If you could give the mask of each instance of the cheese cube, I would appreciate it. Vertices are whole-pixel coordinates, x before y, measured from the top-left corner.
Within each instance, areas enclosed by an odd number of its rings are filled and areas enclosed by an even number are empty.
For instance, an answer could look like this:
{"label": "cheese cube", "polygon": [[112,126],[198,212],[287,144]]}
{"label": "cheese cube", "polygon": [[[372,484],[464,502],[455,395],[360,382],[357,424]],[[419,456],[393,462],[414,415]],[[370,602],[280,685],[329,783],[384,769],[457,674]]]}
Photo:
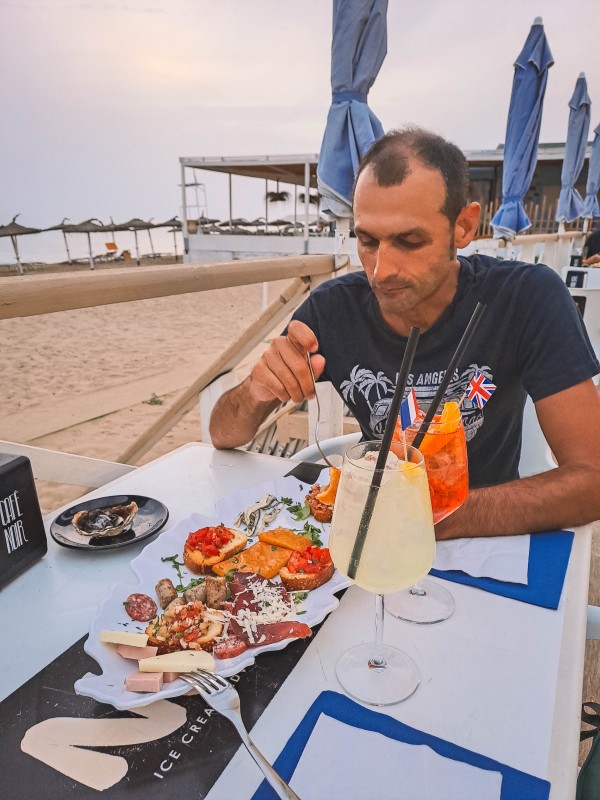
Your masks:
{"label": "cheese cube", "polygon": [[146,658],[139,661],[139,669],[143,672],[172,672],[183,673],[198,668],[215,672],[215,661],[211,654],[205,651],[199,650],[187,650]]}
{"label": "cheese cube", "polygon": [[103,642],[116,644],[129,645],[135,647],[145,647],[147,644],[148,638],[147,634],[122,631],[101,630],[99,636],[100,641]]}
{"label": "cheese cube", "polygon": [[143,673],[138,671],[126,677],[124,686],[126,691],[141,692],[157,692],[161,690],[163,685],[163,677],[162,673]]}

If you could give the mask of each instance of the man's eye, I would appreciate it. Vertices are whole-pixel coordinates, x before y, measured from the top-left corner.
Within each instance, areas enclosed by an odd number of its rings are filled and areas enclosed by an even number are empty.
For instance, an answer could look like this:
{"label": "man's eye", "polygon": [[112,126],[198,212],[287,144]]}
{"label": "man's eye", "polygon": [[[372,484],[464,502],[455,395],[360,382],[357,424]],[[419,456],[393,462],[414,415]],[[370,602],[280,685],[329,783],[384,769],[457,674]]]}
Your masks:
{"label": "man's eye", "polygon": [[411,250],[415,250],[420,248],[424,246],[424,243],[420,241],[411,241],[403,239],[397,239],[394,244],[397,248],[402,249]]}
{"label": "man's eye", "polygon": [[371,249],[376,247],[378,243],[377,240],[371,239],[359,238],[359,242],[362,247]]}

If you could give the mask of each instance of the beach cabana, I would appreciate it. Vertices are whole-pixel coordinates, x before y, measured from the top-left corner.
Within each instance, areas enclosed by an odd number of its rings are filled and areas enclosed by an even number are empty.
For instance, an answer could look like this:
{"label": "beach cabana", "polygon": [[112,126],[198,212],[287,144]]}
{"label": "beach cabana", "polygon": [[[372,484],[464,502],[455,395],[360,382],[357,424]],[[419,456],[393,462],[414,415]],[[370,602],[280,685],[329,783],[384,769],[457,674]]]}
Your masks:
{"label": "beach cabana", "polygon": [[19,215],[18,213],[9,224],[0,227],[0,236],[5,237],[10,236],[15,254],[18,271],[22,274],[23,270],[20,258],[17,239],[21,235],[26,235],[40,233],[41,229],[24,226],[16,222],[16,220]]}

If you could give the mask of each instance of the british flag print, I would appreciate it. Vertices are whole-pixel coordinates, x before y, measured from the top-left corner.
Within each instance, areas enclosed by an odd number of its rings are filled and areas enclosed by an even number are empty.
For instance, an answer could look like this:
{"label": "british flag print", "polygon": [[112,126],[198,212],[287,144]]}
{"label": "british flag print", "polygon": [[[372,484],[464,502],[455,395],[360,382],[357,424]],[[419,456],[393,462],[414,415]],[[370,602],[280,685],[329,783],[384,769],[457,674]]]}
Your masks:
{"label": "british flag print", "polygon": [[477,371],[470,382],[467,391],[467,397],[472,403],[481,410],[489,400],[497,387],[481,372]]}

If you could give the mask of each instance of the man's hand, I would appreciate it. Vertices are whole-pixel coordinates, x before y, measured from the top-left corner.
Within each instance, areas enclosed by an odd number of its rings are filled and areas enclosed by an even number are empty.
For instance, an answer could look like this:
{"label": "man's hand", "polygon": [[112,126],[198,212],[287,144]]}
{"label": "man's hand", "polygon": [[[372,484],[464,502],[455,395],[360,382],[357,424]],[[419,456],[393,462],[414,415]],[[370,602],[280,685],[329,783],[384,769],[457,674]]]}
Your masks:
{"label": "man's hand", "polygon": [[[318,348],[318,342],[310,327],[297,320],[292,320],[289,325],[287,336],[281,336],[276,338],[254,367],[249,378],[248,389],[253,400],[258,403],[271,402],[275,400],[286,403],[289,399],[297,403],[314,396],[313,382],[307,362],[307,354],[315,352]],[[319,355],[310,357],[316,380],[322,374],[325,364],[324,358]]]}
{"label": "man's hand", "polygon": [[[314,396],[314,388],[306,356],[318,350],[318,342],[310,327],[295,319],[289,323],[287,336],[276,337],[254,367],[249,377],[238,386],[223,395],[214,406],[210,422],[210,432],[213,445],[219,449],[233,448],[250,441],[263,421],[279,402],[293,401],[297,403]],[[321,376],[325,366],[325,359],[319,355],[312,355],[311,362],[316,380]]]}

